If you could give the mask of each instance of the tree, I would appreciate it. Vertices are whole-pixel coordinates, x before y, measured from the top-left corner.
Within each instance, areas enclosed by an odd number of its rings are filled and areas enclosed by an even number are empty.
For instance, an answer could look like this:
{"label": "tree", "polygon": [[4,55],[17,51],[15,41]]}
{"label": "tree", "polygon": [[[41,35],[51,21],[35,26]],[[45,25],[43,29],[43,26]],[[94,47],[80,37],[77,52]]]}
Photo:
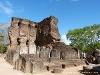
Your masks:
{"label": "tree", "polygon": [[68,40],[69,39],[71,42],[70,46],[73,47],[75,47],[84,52],[86,52],[88,50],[92,50],[98,48],[100,49],[100,24],[96,25],[95,23],[93,26],[87,26],[83,28],[76,29],[72,30],[69,30],[66,36]]}
{"label": "tree", "polygon": [[0,42],[0,53],[4,53],[8,50],[7,49],[8,44],[1,44]]}
{"label": "tree", "polygon": [[7,37],[8,33],[7,35],[8,31],[8,27],[9,27],[8,23],[2,24],[4,23],[0,23],[0,53],[5,53],[7,49],[8,41],[8,35]]}
{"label": "tree", "polygon": [[0,23],[0,36],[3,36],[4,40],[5,45],[6,44],[9,43],[8,36],[8,29],[10,25],[9,23]]}

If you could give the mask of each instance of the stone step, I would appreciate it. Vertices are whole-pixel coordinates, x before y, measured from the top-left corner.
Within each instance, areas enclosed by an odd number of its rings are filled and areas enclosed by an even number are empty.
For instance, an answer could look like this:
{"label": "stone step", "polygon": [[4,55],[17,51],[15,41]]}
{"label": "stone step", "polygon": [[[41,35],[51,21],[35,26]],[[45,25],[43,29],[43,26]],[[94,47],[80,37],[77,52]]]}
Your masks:
{"label": "stone step", "polygon": [[61,68],[54,68],[53,71],[50,72],[54,73],[62,73],[63,69]]}

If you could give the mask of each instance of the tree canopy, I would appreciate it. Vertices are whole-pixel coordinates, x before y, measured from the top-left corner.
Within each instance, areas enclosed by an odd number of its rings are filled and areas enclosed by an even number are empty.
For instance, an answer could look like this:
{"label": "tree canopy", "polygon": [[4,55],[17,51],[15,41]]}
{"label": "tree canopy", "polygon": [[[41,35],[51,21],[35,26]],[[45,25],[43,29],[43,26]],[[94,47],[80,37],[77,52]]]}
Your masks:
{"label": "tree canopy", "polygon": [[66,33],[67,40],[68,38],[71,42],[70,46],[73,47],[75,47],[84,52],[88,51],[89,50],[93,50],[97,48],[100,49],[100,24],[96,25],[98,24],[95,24],[91,26],[85,26],[87,27],[72,30],[69,30],[67,34]]}

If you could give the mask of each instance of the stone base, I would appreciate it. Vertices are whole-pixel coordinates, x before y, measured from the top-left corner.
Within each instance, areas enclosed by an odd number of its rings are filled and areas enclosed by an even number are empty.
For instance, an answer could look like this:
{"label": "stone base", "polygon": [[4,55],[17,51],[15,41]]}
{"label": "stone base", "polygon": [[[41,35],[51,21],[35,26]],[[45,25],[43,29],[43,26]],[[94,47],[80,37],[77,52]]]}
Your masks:
{"label": "stone base", "polygon": [[57,57],[51,57],[50,60],[50,62],[60,62],[60,59]]}
{"label": "stone base", "polygon": [[19,59],[20,55],[17,53],[16,52],[13,56],[13,64],[15,64],[15,62]]}
{"label": "stone base", "polygon": [[45,71],[46,69],[44,66],[42,61],[40,60],[32,62],[32,73],[37,73]]}
{"label": "stone base", "polygon": [[7,53],[6,57],[6,61],[10,63],[12,66],[14,62],[14,60],[13,62],[14,56],[15,53],[16,55],[16,51],[12,50],[8,50]]}
{"label": "stone base", "polygon": [[47,65],[46,66],[47,71],[51,71],[56,68],[62,68],[62,65],[59,63],[50,63]]}

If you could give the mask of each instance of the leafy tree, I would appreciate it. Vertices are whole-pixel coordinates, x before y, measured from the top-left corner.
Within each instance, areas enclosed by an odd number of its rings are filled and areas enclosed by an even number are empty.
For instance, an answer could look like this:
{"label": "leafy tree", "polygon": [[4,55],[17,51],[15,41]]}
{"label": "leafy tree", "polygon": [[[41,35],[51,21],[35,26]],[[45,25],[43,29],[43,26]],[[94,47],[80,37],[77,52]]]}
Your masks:
{"label": "leafy tree", "polygon": [[7,49],[8,44],[0,44],[0,53],[5,53]]}
{"label": "leafy tree", "polygon": [[100,24],[96,25],[95,23],[93,26],[87,26],[83,28],[76,29],[72,30],[69,30],[66,36],[68,40],[69,39],[71,42],[70,46],[73,47],[75,47],[84,52],[86,52],[88,50],[92,50],[98,48],[100,49]]}

